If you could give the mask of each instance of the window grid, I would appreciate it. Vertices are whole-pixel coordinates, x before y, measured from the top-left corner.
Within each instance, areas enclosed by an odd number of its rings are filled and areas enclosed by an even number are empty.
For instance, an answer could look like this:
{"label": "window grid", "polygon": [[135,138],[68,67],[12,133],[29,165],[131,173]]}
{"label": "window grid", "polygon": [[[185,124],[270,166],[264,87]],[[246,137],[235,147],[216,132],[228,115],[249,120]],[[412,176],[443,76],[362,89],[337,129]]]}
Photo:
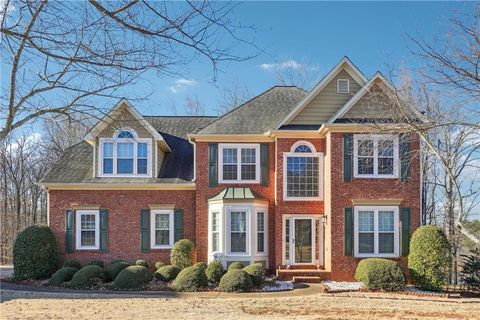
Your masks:
{"label": "window grid", "polygon": [[246,245],[246,211],[231,211],[230,214],[231,219],[230,238],[230,251],[233,253],[243,253],[247,252]]}
{"label": "window grid", "polygon": [[354,159],[355,177],[398,177],[398,136],[378,135],[354,135]]}
{"label": "window grid", "polygon": [[219,220],[220,214],[219,212],[212,212],[212,225],[211,229],[212,235],[212,250],[213,252],[218,251],[220,250],[219,245],[220,237],[219,239],[220,224]]}
{"label": "window grid", "polygon": [[80,216],[81,224],[80,228],[81,234],[81,239],[80,240],[81,246],[95,246],[95,242],[96,222],[96,218],[95,214],[81,214]]}
{"label": "window grid", "polygon": [[219,152],[221,164],[219,167],[219,172],[220,182],[231,183],[231,182],[244,183],[256,183],[259,179],[259,145],[233,145],[225,144],[220,146],[220,152]]}
{"label": "window grid", "polygon": [[166,213],[158,213],[156,214],[155,215],[155,245],[169,245],[170,239],[170,214]]}
{"label": "window grid", "polygon": [[263,212],[257,212],[257,252],[262,253],[266,252],[265,251],[265,213]]}
{"label": "window grid", "polygon": [[103,172],[108,174],[112,174],[113,172],[113,162],[114,158],[113,153],[113,143],[109,142],[105,142],[107,143],[103,143]]}
{"label": "window grid", "polygon": [[319,197],[318,186],[318,176],[319,172],[318,163],[319,165],[318,157],[303,157],[287,156],[287,197]]}

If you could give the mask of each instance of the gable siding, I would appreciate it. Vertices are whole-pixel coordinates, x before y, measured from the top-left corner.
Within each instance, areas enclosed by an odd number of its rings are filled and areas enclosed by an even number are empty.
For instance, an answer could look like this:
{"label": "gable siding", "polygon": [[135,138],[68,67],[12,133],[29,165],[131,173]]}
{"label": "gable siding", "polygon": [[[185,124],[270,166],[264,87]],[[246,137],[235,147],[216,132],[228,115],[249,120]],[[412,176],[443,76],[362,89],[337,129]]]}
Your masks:
{"label": "gable siding", "polygon": [[[289,124],[321,124],[327,122],[345,103],[349,101],[354,94],[360,89],[360,85],[343,69],[335,78],[331,80],[319,94],[294,118],[290,122]],[[337,93],[337,79],[349,79],[350,83],[350,93],[346,94],[341,94]]]}
{"label": "gable siding", "polygon": [[394,103],[384,91],[388,89],[383,85],[377,82],[371,88],[361,99],[354,104],[342,118],[349,119],[390,119],[394,117],[398,117],[400,115],[396,115],[393,107]]}

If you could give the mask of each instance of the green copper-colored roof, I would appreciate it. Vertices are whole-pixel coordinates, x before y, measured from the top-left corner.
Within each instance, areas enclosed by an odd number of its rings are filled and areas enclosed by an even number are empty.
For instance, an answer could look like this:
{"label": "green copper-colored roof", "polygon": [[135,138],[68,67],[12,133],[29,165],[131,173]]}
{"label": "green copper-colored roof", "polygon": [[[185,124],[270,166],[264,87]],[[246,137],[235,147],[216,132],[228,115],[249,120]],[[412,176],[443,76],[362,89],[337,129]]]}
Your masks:
{"label": "green copper-colored roof", "polygon": [[263,199],[254,193],[250,188],[236,187],[228,187],[221,191],[220,193],[213,197],[209,199],[209,201],[222,200],[248,200]]}

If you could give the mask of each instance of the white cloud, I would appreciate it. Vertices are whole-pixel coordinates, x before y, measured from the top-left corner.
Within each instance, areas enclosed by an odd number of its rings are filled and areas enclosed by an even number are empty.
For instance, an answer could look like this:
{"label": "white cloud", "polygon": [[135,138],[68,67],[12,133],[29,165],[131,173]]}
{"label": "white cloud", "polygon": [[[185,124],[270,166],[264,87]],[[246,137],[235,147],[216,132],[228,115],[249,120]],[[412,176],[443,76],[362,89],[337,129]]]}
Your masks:
{"label": "white cloud", "polygon": [[197,85],[197,81],[196,80],[192,80],[181,78],[183,79],[177,79],[172,86],[169,87],[169,90],[174,93],[176,93],[182,90],[187,87],[195,86]]}
{"label": "white cloud", "polygon": [[[41,134],[37,132],[35,132],[30,135],[26,136],[25,137],[25,144],[27,147],[32,146],[40,142],[41,140]],[[13,142],[8,147],[12,150],[18,149],[19,145],[17,142]]]}
{"label": "white cloud", "polygon": [[261,64],[260,63],[259,68],[266,71],[280,71],[286,69],[304,69],[313,71],[318,69],[318,67],[314,66],[310,66],[296,61],[292,59],[288,59],[282,62],[268,63]]}

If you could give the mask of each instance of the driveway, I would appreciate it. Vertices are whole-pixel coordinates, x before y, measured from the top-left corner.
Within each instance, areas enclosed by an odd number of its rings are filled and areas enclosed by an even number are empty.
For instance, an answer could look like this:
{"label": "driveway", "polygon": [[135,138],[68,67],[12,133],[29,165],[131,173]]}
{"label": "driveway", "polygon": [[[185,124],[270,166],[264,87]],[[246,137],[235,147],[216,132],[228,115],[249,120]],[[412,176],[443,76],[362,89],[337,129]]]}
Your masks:
{"label": "driveway", "polygon": [[13,276],[13,265],[1,265],[0,268],[0,279],[8,278]]}

